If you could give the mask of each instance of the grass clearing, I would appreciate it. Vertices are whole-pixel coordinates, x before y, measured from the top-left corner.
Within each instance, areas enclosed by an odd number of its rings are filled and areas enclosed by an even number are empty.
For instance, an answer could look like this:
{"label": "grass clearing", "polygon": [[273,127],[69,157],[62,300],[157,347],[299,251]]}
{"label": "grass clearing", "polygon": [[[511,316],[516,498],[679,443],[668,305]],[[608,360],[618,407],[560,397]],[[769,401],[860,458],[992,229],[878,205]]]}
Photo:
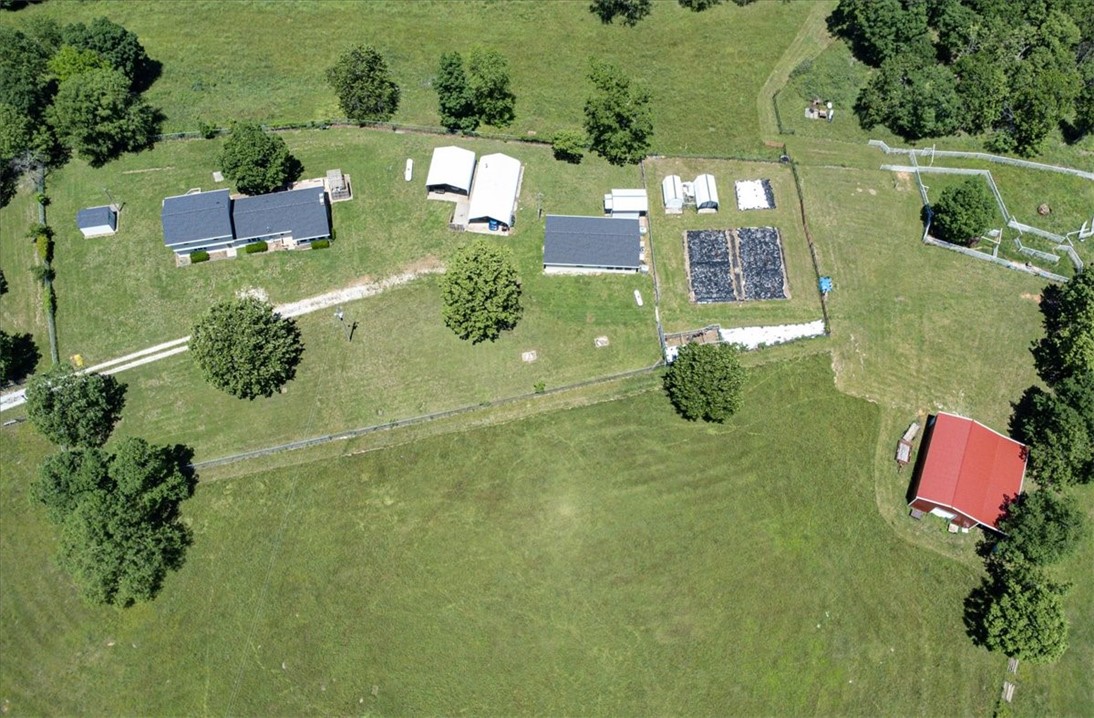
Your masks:
{"label": "grass clearing", "polygon": [[811,11],[810,3],[761,3],[743,8],[730,4],[697,14],[668,1],[656,2],[651,16],[635,28],[602,24],[582,2],[421,2],[332,0],[323,2],[231,2],[180,0],[165,4],[113,0],[97,3],[53,2],[27,8],[2,20],[13,25],[34,17],[51,17],[61,22],[88,21],[103,14],[136,33],[152,58],[162,63],[164,72],[147,93],[148,102],[165,110],[167,132],[195,131],[200,120],[225,125],[236,119],[278,124],[323,120],[342,116],[335,96],[324,80],[324,72],[347,46],[371,42],[383,50],[403,94],[395,122],[438,126],[437,98],[432,85],[441,52],[467,51],[478,43],[494,47],[509,59],[517,118],[506,133],[549,137],[559,130],[580,127],[590,55],[615,62],[652,91],[656,150],[662,152],[725,152],[753,154],[760,150],[756,97],[766,77]]}
{"label": "grass clearing", "polygon": [[[663,158],[647,161],[648,189],[650,196],[651,231],[656,269],[661,289],[661,316],[666,332],[690,330],[717,323],[724,327],[749,326],[813,321],[822,317],[816,274],[812,265],[802,225],[792,174],[788,167],[775,163],[757,163],[716,160]],[[760,226],[778,227],[781,237],[790,291],[789,300],[739,302],[701,305],[690,303],[683,234],[687,229],[722,229]],[[712,173],[716,180],[720,203],[720,210],[714,214],[697,214],[694,209],[686,209],[683,215],[666,215],[661,197],[661,181],[666,175],[677,174],[685,181],[690,181],[701,173]],[[743,211],[737,209],[734,181],[769,178],[775,197],[776,209]]]}
{"label": "grass clearing", "polygon": [[[48,565],[52,543],[39,510],[28,507],[25,486],[29,464],[44,448],[26,428],[0,435],[3,448],[27,458],[4,476],[1,562],[7,586],[0,598],[4,655],[20,657],[0,666],[0,690],[15,710],[108,713],[457,713],[707,714],[725,710],[769,714],[984,713],[997,694],[996,659],[959,640],[961,599],[977,578],[972,570],[919,551],[889,533],[875,511],[870,457],[879,414],[871,404],[836,393],[823,355],[754,368],[742,413],[722,427],[680,422],[659,392],[472,432],[441,436],[351,458],[314,463],[202,486],[186,511],[197,538],[183,572],[172,576],[157,602],[128,611],[90,609],[72,598],[70,584]],[[769,436],[782,435],[786,450],[771,454]]]}

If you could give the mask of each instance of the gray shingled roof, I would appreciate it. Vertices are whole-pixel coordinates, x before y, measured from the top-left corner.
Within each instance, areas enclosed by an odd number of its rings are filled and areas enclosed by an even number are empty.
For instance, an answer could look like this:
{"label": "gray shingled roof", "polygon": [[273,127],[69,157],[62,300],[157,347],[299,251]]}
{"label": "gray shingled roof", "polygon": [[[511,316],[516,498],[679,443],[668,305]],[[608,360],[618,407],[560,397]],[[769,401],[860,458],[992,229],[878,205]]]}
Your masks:
{"label": "gray shingled roof", "polygon": [[544,265],[593,267],[640,268],[640,229],[638,220],[606,217],[592,217],[548,215],[546,221],[546,234],[544,252]]}
{"label": "gray shingled roof", "polygon": [[99,206],[79,210],[77,216],[77,224],[80,229],[84,229],[103,226],[109,226],[113,229],[116,229],[116,214],[110,206]]}
{"label": "gray shingled roof", "polygon": [[236,199],[233,204],[232,213],[236,240],[244,240],[276,234],[289,233],[297,240],[330,237],[330,224],[323,186],[304,189],[293,190]]}
{"label": "gray shingled roof", "polygon": [[230,210],[231,201],[227,189],[170,197],[164,199],[161,215],[165,244],[169,247],[175,245],[203,240],[230,239],[233,234]]}

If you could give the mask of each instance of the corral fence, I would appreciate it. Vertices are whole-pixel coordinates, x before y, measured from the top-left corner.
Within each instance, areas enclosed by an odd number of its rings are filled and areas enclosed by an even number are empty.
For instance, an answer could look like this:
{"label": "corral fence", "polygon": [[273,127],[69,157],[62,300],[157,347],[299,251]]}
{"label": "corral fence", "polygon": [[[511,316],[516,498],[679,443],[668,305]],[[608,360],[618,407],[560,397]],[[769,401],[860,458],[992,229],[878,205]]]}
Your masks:
{"label": "corral fence", "polygon": [[887,145],[883,140],[868,140],[869,145],[878,148],[886,154],[916,155],[929,158],[940,157],[970,159],[1010,165],[1028,169],[1033,169],[1067,174],[1094,181],[1094,172],[1085,171],[1072,168],[1007,157],[988,153],[946,150],[939,150],[935,148],[894,148]]}

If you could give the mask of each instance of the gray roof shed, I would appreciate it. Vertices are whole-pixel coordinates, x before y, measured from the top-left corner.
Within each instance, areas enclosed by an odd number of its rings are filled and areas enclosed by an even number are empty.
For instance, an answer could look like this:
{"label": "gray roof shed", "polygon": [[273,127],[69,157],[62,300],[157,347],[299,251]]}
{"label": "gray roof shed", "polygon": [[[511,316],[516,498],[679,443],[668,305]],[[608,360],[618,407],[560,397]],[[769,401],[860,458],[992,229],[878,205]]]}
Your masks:
{"label": "gray roof shed", "polygon": [[87,236],[113,233],[117,228],[117,215],[112,206],[98,206],[79,210],[77,214],[77,226]]}
{"label": "gray roof shed", "polygon": [[556,215],[548,215],[546,221],[546,235],[544,249],[544,266],[564,267],[621,268],[638,270],[640,266],[641,243],[639,220],[633,219]]}

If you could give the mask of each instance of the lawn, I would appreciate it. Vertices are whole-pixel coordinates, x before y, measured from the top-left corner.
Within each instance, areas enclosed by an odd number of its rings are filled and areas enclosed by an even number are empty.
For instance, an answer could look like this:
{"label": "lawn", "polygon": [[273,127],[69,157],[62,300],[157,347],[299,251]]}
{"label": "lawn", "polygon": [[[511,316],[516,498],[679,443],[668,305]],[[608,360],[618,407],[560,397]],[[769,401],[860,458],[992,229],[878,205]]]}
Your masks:
{"label": "lawn", "polygon": [[[875,510],[871,459],[879,412],[872,404],[837,393],[824,355],[754,368],[741,414],[722,427],[679,421],[657,390],[619,401],[353,456],[203,485],[185,511],[197,538],[182,572],[170,578],[156,603],[125,611],[87,608],[48,560],[54,545],[41,512],[27,503],[28,468],[45,448],[26,429],[0,434],[4,455],[23,457],[6,469],[2,489],[2,563],[0,692],[14,711],[109,714],[207,713],[546,714],[985,714],[998,692],[1002,660],[971,647],[962,636],[960,599],[977,582],[974,571],[908,545],[890,532]],[[773,435],[780,435],[781,451],[770,451]]]}
{"label": "lawn", "polygon": [[696,14],[669,0],[655,2],[651,16],[636,27],[604,26],[588,11],[588,2],[421,2],[332,0],[324,2],[229,2],[178,0],[166,4],[118,0],[90,3],[52,1],[0,19],[14,25],[42,15],[64,22],[85,21],[104,15],[136,32],[151,57],[163,64],[162,74],[147,93],[148,100],[166,112],[166,131],[195,131],[200,120],[225,125],[236,119],[282,124],[342,117],[336,98],[324,80],[324,73],[342,51],[355,43],[373,43],[385,53],[403,94],[395,122],[438,126],[437,100],[432,85],[440,55],[447,51],[467,51],[477,44],[495,47],[510,60],[517,119],[508,134],[549,136],[561,129],[581,126],[589,56],[611,60],[652,91],[657,152],[728,152],[754,154],[760,149],[756,100],[760,87],[810,11],[809,3],[760,3],[743,9],[731,3]]}
{"label": "lawn", "polygon": [[[651,230],[656,270],[661,290],[661,316],[666,332],[690,330],[713,324],[731,327],[813,321],[822,317],[816,273],[812,265],[806,241],[792,175],[789,168],[780,164],[711,160],[660,158],[647,162],[648,187],[651,198]],[[685,263],[684,231],[691,229],[720,229],[773,226],[780,230],[790,290],[790,299],[708,304],[696,304],[689,301],[689,286]],[[690,207],[681,215],[665,215],[661,195],[661,181],[666,175],[677,174],[685,181],[691,181],[702,172],[715,176],[721,209],[715,214],[698,214]],[[734,181],[769,178],[775,197],[776,209],[741,211],[737,209]]]}

